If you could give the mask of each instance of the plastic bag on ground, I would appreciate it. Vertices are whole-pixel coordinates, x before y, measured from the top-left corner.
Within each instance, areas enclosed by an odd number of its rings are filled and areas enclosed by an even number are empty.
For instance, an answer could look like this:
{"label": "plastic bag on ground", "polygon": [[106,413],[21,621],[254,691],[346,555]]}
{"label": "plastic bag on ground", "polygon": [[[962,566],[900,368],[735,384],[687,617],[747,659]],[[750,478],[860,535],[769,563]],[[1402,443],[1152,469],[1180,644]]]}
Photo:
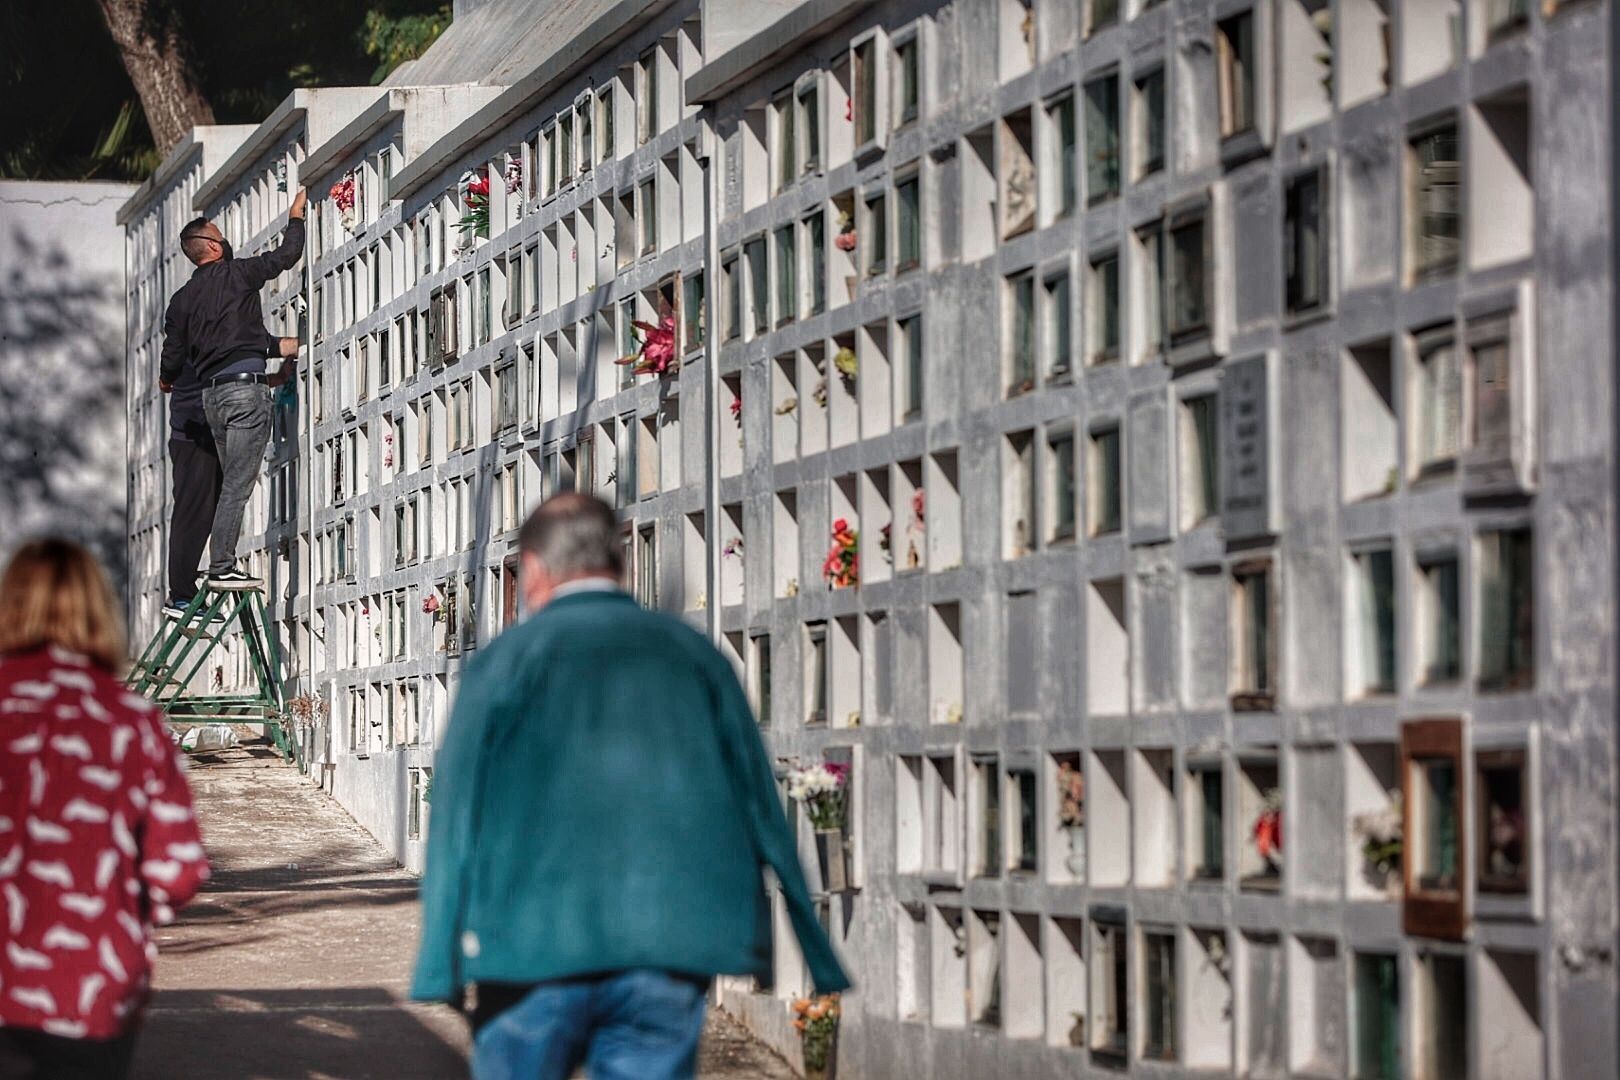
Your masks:
{"label": "plastic bag on ground", "polygon": [[180,743],[182,749],[189,751],[200,751],[221,750],[236,747],[238,743],[237,734],[228,724],[210,724],[193,728],[186,732]]}

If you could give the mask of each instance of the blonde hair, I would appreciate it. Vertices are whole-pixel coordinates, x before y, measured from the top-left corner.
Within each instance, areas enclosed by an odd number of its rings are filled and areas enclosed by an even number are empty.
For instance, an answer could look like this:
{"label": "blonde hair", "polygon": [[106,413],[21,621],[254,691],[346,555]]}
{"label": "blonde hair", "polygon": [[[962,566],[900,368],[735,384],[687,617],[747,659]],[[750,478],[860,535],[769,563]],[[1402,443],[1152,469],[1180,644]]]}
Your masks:
{"label": "blonde hair", "polygon": [[16,551],[0,580],[0,657],[54,646],[82,655],[108,672],[118,673],[127,661],[124,632],[111,587],[100,564],[90,552],[78,544],[55,537],[28,542]]}

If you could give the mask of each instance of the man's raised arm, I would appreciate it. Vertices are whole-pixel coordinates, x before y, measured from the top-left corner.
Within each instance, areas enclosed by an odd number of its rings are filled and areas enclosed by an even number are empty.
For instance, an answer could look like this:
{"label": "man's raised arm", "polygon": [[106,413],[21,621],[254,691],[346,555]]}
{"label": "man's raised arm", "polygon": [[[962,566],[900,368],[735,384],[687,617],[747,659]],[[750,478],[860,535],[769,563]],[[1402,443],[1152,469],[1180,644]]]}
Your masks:
{"label": "man's raised arm", "polygon": [[257,286],[273,279],[296,264],[302,256],[305,244],[305,229],[304,220],[307,198],[307,192],[300,187],[289,209],[289,221],[281,242],[277,247],[260,255],[235,260],[238,270],[244,274]]}

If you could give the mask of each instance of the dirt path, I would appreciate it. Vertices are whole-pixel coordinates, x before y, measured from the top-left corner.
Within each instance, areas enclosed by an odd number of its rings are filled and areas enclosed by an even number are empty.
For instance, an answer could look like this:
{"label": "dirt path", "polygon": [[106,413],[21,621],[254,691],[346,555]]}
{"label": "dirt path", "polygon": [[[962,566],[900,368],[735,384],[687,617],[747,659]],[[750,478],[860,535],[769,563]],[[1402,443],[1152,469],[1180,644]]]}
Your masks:
{"label": "dirt path", "polygon": [[[191,777],[215,874],[209,889],[183,913],[179,923],[161,932],[156,994],[137,1052],[136,1080],[368,1080],[452,1080],[466,1075],[467,1029],[455,1011],[404,1001],[417,935],[416,883],[340,807],[265,750],[255,747],[195,758]],[[708,1080],[790,1080],[794,1073],[725,1017],[711,1017],[700,1072]]]}

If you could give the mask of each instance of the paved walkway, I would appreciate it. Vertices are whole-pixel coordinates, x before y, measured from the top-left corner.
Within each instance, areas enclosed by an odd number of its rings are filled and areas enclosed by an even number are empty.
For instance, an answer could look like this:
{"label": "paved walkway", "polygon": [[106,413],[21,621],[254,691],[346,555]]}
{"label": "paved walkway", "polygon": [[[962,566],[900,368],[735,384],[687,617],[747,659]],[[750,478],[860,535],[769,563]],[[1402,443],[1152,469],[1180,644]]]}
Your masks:
{"label": "paved walkway", "polygon": [[[341,808],[262,747],[195,756],[191,778],[215,875],[209,889],[161,934],[157,990],[137,1052],[136,1080],[368,1080],[450,1080],[466,1075],[467,1032],[459,1016],[448,1008],[404,1001],[417,935],[416,879],[401,869]],[[794,1073],[725,1017],[712,1017],[700,1071],[705,1080],[790,1080]]]}

